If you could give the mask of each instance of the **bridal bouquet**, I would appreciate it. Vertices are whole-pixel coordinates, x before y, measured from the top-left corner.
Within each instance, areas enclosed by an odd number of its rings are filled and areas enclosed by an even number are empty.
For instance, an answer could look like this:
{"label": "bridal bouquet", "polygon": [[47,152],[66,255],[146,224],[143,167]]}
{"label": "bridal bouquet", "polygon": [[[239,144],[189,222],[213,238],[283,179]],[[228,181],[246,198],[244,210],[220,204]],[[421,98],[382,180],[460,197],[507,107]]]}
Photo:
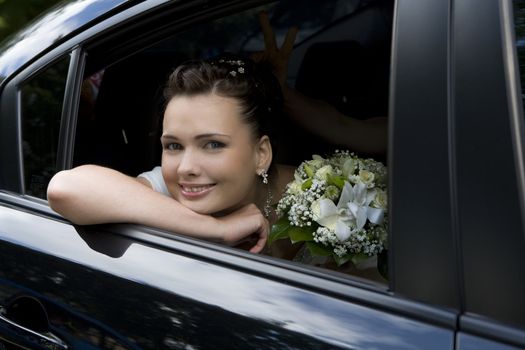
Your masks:
{"label": "bridal bouquet", "polygon": [[272,228],[269,239],[269,245],[278,239],[289,238],[293,243],[305,241],[306,247],[313,256],[331,256],[339,266],[349,261],[357,265],[361,262],[385,254],[387,247],[387,213],[386,168],[383,164],[372,159],[363,159],[347,151],[336,151],[332,156],[325,158],[315,155],[312,160],[305,161],[296,169],[293,181],[287,185],[286,191],[277,206],[277,212],[280,218]]}

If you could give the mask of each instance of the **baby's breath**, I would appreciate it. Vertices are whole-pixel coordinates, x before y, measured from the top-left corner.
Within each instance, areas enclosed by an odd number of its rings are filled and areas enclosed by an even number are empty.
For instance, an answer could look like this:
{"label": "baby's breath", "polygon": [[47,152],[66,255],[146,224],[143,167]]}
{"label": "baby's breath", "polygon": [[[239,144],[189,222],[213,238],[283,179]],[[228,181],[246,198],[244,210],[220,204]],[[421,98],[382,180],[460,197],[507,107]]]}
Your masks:
{"label": "baby's breath", "polygon": [[[363,159],[348,151],[338,150],[332,156],[325,158],[315,155],[312,160],[305,161],[296,169],[294,182],[289,184],[282,198],[277,205],[277,213],[281,216],[285,216],[291,225],[301,227],[309,227],[312,231],[313,241],[331,249],[334,255],[341,257],[350,254],[363,254],[371,256],[377,255],[387,248],[387,226],[386,189],[387,169],[383,164],[372,159]],[[319,203],[328,200],[339,207],[336,214],[348,229],[349,234],[347,238],[341,239],[340,232],[335,230],[334,225],[327,225],[325,221],[321,221]],[[365,201],[352,203],[353,207],[347,206],[348,203],[338,203],[342,193],[343,183],[354,191],[354,186],[359,187],[366,194],[365,199],[357,195],[352,201]],[[365,224],[357,225],[357,217],[351,212],[357,206],[368,211],[380,210],[382,220],[375,220],[372,215]]]}

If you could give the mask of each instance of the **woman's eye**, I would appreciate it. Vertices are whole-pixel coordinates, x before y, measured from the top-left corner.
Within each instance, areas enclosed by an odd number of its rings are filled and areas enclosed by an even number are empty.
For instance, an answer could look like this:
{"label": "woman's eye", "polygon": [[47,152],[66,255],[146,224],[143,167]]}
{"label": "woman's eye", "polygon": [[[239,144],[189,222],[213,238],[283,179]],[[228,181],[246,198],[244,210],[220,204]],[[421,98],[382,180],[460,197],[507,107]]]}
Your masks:
{"label": "woman's eye", "polygon": [[217,149],[224,148],[225,146],[225,144],[221,142],[215,141],[211,141],[205,144],[205,148],[210,149]]}
{"label": "woman's eye", "polygon": [[164,149],[171,150],[178,150],[182,149],[182,145],[181,145],[177,143],[169,143],[164,146],[166,148]]}

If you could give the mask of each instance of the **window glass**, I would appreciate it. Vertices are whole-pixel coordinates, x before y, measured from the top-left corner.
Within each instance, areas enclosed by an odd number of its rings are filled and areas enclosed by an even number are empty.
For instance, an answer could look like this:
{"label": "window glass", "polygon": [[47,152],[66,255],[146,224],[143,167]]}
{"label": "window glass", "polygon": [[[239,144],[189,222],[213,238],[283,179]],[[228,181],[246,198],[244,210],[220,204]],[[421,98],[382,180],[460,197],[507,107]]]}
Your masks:
{"label": "window glass", "polygon": [[60,123],[69,61],[69,57],[66,57],[36,76],[32,78],[21,87],[22,134],[24,169],[25,193],[29,195],[45,199],[47,186],[50,179],[56,172],[57,152],[59,137]]}
{"label": "window glass", "polygon": [[[264,49],[264,38],[258,18],[260,10],[267,10],[278,44],[282,43],[290,26],[298,26],[299,30],[290,60],[286,78],[288,85],[318,105],[326,106],[335,115],[363,120],[388,117],[388,86],[393,9],[394,1],[338,0],[309,0],[305,1],[281,1],[207,22],[202,22],[133,53],[126,52],[122,57],[113,57],[109,63],[106,49],[91,48],[88,56],[80,101],[74,157],[74,165],[93,163],[111,167],[134,177],[161,164],[162,149],[160,141],[163,110],[166,103],[163,98],[163,88],[169,75],[180,63],[193,59],[210,58],[220,53],[227,52],[249,56]],[[330,135],[319,135],[286,116],[276,128],[280,134],[278,151],[273,155],[277,163],[296,167],[304,161],[312,158],[312,154],[328,155],[344,147],[337,135],[345,137],[334,124]],[[273,255],[341,271],[345,269],[336,264],[308,256],[308,252],[297,244],[295,251],[278,252]],[[373,155],[376,160],[385,162],[386,154],[384,150],[380,152],[359,152],[363,159]],[[386,205],[386,188],[377,190],[378,200]],[[353,269],[352,273],[372,278],[369,272]],[[373,233],[385,237],[386,229]],[[136,42],[129,42],[130,47],[135,48]],[[379,205],[377,201],[366,205]],[[317,118],[323,118],[323,113],[319,113]]]}

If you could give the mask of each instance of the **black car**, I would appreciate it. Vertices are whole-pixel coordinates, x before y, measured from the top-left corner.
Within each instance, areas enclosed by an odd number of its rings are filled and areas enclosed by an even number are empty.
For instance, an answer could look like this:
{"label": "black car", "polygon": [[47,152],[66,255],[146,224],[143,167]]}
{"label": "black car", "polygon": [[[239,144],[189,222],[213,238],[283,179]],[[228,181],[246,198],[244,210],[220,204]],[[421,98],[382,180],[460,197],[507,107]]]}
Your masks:
{"label": "black car", "polygon": [[[279,2],[208,0],[71,0],[62,3],[5,43],[0,51],[0,349],[467,349],[525,349],[525,133],[521,86],[525,72],[522,42],[525,38],[525,1],[502,0],[284,0]],[[360,118],[388,116],[389,223],[388,282],[382,283],[336,271],[261,255],[152,228],[129,224],[76,226],[50,209],[46,200],[47,183],[56,172],[86,163],[104,165],[134,176],[160,163],[159,117],[162,113],[162,87],[168,73],[182,61],[226,51],[249,54],[264,47],[256,17],[261,8],[268,11],[279,39],[291,25],[299,24],[300,30],[290,65],[289,82],[304,93],[329,101],[347,114]],[[335,145],[316,138],[283,119],[284,146],[280,161],[293,165]]]}

